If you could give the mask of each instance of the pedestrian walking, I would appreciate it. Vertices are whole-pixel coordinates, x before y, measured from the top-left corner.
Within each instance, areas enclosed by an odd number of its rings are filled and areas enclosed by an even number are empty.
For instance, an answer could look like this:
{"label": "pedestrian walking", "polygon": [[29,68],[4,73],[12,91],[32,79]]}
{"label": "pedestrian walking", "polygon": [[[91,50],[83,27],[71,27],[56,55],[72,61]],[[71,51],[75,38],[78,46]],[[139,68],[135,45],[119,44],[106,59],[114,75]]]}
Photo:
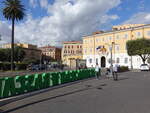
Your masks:
{"label": "pedestrian walking", "polygon": [[101,72],[100,71],[100,66],[99,68],[98,63],[96,63],[95,70],[96,74],[96,78],[99,79],[100,79]]}
{"label": "pedestrian walking", "polygon": [[118,79],[118,64],[114,64],[113,67],[113,78],[116,82]]}

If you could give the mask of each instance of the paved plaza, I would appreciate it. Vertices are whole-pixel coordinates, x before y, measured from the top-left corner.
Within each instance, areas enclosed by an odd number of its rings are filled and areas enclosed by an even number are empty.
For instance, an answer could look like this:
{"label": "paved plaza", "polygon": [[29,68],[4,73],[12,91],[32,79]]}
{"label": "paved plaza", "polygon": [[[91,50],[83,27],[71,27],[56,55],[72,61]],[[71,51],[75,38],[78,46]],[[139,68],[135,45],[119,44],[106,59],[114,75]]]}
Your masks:
{"label": "paved plaza", "polygon": [[117,81],[113,81],[112,78],[108,79],[104,77],[100,80],[97,80],[94,78],[87,80],[82,81],[78,83],[74,84],[61,88],[51,90],[44,93],[42,93],[14,102],[11,103],[1,107],[1,109],[0,107],[1,113],[150,113],[150,72],[128,72],[124,73],[120,73],[119,76],[119,80]]}

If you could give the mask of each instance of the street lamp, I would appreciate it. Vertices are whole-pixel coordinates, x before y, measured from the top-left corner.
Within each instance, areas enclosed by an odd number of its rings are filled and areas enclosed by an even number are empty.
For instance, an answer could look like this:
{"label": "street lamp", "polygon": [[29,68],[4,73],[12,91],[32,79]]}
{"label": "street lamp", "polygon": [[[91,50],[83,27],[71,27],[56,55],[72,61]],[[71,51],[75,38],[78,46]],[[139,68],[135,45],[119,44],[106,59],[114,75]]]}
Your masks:
{"label": "street lamp", "polygon": [[42,68],[42,57],[43,55],[41,51],[40,60],[40,71]]}
{"label": "street lamp", "polygon": [[0,39],[1,41],[1,37],[2,37],[0,33]]}
{"label": "street lamp", "polygon": [[[2,36],[0,33],[0,41],[3,39],[1,38]],[[2,43],[0,47],[2,48]]]}
{"label": "street lamp", "polygon": [[[131,70],[133,70],[133,59],[131,54]],[[132,40],[134,36],[133,35],[133,28],[131,28],[131,40]]]}
{"label": "street lamp", "polygon": [[111,45],[107,43],[104,44],[110,46],[110,53],[111,61],[110,59],[111,66],[111,70],[110,68],[111,72],[111,77],[113,74],[113,56],[112,49],[113,51],[113,46],[115,43],[116,42],[111,42]]}

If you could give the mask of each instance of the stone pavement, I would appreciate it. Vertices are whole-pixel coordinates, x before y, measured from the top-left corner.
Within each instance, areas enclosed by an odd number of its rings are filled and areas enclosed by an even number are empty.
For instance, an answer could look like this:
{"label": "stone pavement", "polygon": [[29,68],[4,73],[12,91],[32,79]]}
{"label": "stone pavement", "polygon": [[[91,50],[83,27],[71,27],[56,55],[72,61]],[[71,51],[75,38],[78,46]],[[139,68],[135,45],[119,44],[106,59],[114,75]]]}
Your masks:
{"label": "stone pavement", "polygon": [[150,108],[149,110],[150,104],[150,72],[127,72],[125,73],[120,73],[119,76],[119,81],[114,81],[111,79],[107,79],[104,77],[100,80],[93,79],[87,80],[74,84],[61,88],[55,89],[42,93],[14,102],[11,103],[0,108],[1,112],[2,113],[150,113]]}

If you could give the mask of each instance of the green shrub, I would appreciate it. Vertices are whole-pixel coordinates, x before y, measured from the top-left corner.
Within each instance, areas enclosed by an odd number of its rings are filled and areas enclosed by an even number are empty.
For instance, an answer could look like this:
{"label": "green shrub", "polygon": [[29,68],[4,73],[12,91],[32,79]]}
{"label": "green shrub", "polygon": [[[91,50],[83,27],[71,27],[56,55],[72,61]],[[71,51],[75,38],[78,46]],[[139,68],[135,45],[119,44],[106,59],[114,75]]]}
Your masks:
{"label": "green shrub", "polygon": [[15,66],[16,70],[26,70],[28,64],[26,63],[16,63]]}
{"label": "green shrub", "polygon": [[[11,63],[9,62],[4,62],[2,63],[1,61],[0,66],[0,70],[6,71],[11,70]],[[26,70],[28,64],[26,63],[15,63],[15,69],[18,70]]]}
{"label": "green shrub", "polygon": [[2,62],[4,63],[0,63],[0,70],[5,70],[6,71],[11,69],[11,63],[7,62]]}
{"label": "green shrub", "polygon": [[121,66],[119,67],[118,68],[118,72],[124,72],[129,71],[129,70],[128,66]]}
{"label": "green shrub", "polygon": [[26,58],[23,60],[23,63],[28,64],[39,64],[40,62],[40,61],[36,59],[32,59]]}
{"label": "green shrub", "polygon": [[0,70],[2,70],[3,64],[4,63],[0,62]]}

